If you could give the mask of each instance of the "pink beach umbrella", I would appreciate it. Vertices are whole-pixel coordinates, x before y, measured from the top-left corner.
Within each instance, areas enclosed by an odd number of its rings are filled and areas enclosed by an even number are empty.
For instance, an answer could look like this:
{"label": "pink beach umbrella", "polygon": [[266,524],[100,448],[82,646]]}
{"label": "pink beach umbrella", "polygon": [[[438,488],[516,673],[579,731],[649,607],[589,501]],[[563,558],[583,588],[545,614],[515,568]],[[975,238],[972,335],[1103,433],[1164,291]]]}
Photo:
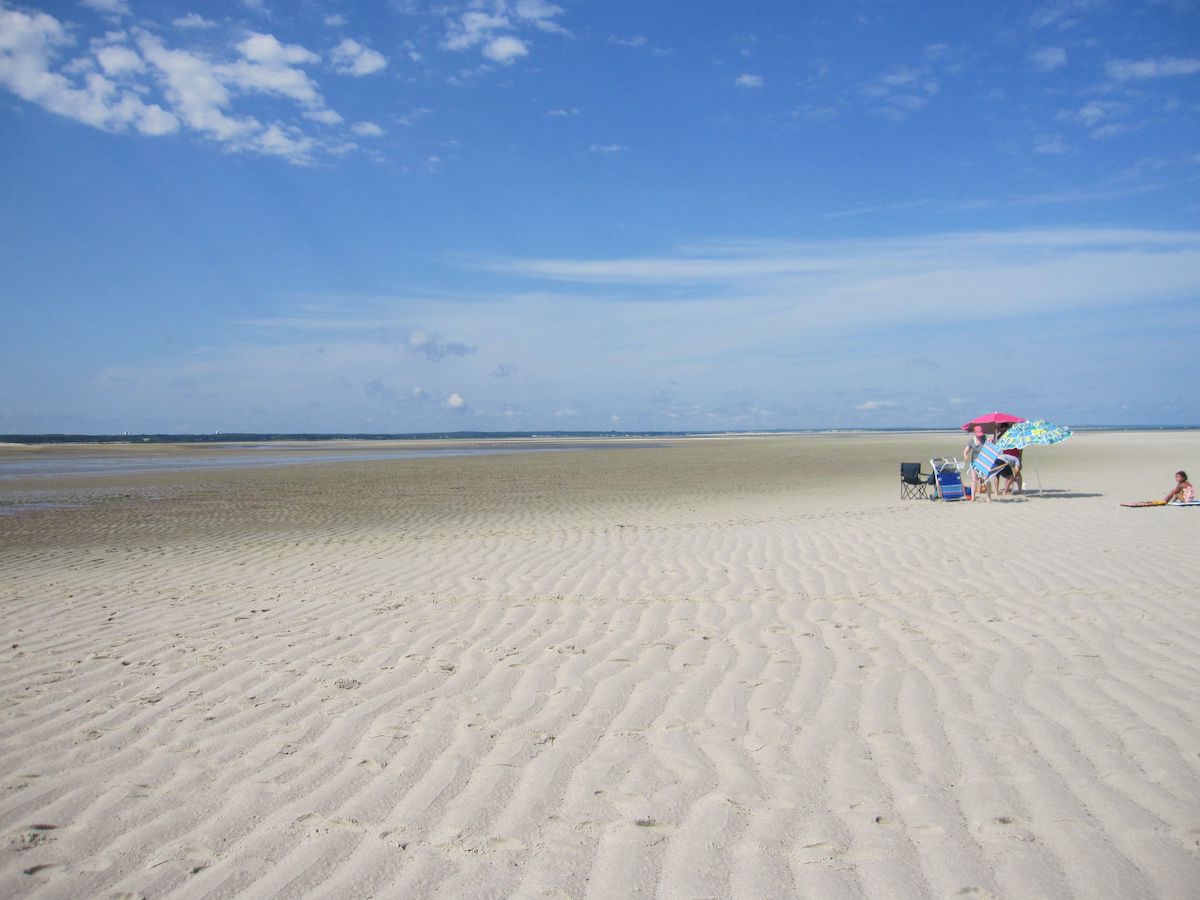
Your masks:
{"label": "pink beach umbrella", "polygon": [[1027,421],[1023,418],[999,411],[976,417],[960,427],[965,431],[972,431],[976,426],[980,426],[985,433],[995,433],[1000,425],[1017,423]]}

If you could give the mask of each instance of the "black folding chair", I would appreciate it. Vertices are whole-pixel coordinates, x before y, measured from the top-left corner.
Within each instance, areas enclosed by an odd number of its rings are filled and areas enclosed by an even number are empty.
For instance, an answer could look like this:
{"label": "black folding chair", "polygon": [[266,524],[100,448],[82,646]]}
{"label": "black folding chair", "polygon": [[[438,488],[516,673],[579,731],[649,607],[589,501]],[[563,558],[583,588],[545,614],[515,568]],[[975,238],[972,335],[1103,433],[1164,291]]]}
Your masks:
{"label": "black folding chair", "polygon": [[921,463],[900,463],[901,499],[928,499],[927,490],[931,475],[921,471]]}

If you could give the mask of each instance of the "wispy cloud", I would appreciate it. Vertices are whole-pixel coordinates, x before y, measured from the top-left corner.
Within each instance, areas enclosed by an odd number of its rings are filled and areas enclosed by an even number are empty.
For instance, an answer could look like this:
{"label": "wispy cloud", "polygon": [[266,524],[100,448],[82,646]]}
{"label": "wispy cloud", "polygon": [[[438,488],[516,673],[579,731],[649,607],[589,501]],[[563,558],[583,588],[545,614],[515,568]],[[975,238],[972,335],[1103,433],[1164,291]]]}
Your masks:
{"label": "wispy cloud", "polygon": [[1065,30],[1077,26],[1086,15],[1105,5],[1108,0],[1055,0],[1039,7],[1030,17],[1030,23],[1035,29],[1050,28]]}
{"label": "wispy cloud", "polygon": [[735,84],[741,87],[754,88],[761,88],[764,83],[764,78],[760,75],[744,73],[735,78]]}
{"label": "wispy cloud", "polygon": [[837,219],[863,215],[871,215],[879,213],[926,207],[933,205],[934,201],[930,199],[919,199],[917,200],[906,201],[884,204],[876,204],[859,206],[826,214],[825,218]]}
{"label": "wispy cloud", "polygon": [[217,27],[217,23],[204,17],[198,13],[192,12],[180,17],[174,19],[172,23],[176,28],[185,29],[198,29],[203,30]]}
{"label": "wispy cloud", "polygon": [[1200,58],[1160,57],[1135,61],[1122,59],[1112,60],[1106,64],[1106,70],[1109,75],[1119,81],[1144,80],[1200,74]]}
{"label": "wispy cloud", "polygon": [[875,111],[891,118],[902,119],[928,105],[940,90],[940,83],[931,64],[896,67],[864,86],[861,91],[875,106]]}
{"label": "wispy cloud", "polygon": [[1069,148],[1062,136],[1058,135],[1040,137],[1035,143],[1034,149],[1038,154],[1055,155],[1059,155],[1067,153]]}
{"label": "wispy cloud", "polygon": [[81,0],[82,5],[98,12],[115,17],[125,17],[131,15],[131,10],[127,0]]}
{"label": "wispy cloud", "polygon": [[814,324],[884,322],[949,308],[972,296],[982,315],[993,318],[1114,303],[1189,296],[1200,289],[1200,233],[1089,229],[1063,229],[942,234],[910,239],[802,244],[747,243],[715,246],[703,252],[687,251],[670,256],[614,259],[527,259],[493,265],[501,271],[549,280],[609,285],[628,296],[650,286],[689,286],[691,296],[784,304]]}
{"label": "wispy cloud", "polygon": [[1030,52],[1028,57],[1031,65],[1040,72],[1051,72],[1066,65],[1068,58],[1065,49],[1055,46],[1048,46],[1035,49]]}
{"label": "wispy cloud", "polygon": [[[454,416],[501,428],[516,409],[533,428],[556,420],[601,428],[616,414],[624,427],[786,427],[798,424],[958,422],[964,407],[1012,396],[1013,384],[999,385],[975,364],[980,343],[1027,358],[1016,382],[1041,385],[1037,397],[1074,403],[1086,381],[1074,376],[1099,354],[1110,354],[1113,367],[1146,353],[1118,323],[1154,322],[1154,344],[1175,355],[1194,332],[1184,325],[1179,338],[1159,332],[1164,315],[1179,320],[1180,304],[1200,293],[1200,233],[1097,228],[929,234],[905,239],[796,243],[754,240],[693,246],[660,256],[592,259],[519,259],[491,264],[488,294],[458,293],[443,302],[427,296],[317,302],[293,315],[247,323],[234,343],[181,353],[158,362],[108,367],[96,375],[97,411],[114,396],[147,409],[188,408],[220,428],[231,418],[277,429],[285,422],[334,423],[388,431],[454,427]],[[897,328],[920,323],[927,360],[895,338]],[[412,327],[410,310],[419,305],[428,326]],[[943,388],[947,372],[956,372],[953,393]],[[895,391],[924,398],[915,407]],[[304,397],[303,402],[277,404],[278,397]]]}
{"label": "wispy cloud", "polygon": [[1093,100],[1074,110],[1062,110],[1057,115],[1058,120],[1081,125],[1089,130],[1089,136],[1093,138],[1111,137],[1130,129],[1130,124],[1118,121],[1128,115],[1131,109],[1126,103],[1110,100]]}

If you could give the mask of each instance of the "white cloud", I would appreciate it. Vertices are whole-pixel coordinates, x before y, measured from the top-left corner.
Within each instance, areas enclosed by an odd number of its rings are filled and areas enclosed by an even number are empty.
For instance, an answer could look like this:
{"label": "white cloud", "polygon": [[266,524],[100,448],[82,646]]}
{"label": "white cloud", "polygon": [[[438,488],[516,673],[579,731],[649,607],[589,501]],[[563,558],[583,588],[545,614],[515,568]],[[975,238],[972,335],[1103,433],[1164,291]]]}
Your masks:
{"label": "white cloud", "polygon": [[451,409],[461,409],[465,406],[465,402],[463,398],[459,393],[455,392],[450,394],[445,401],[446,406]]}
{"label": "white cloud", "polygon": [[614,154],[622,152],[627,148],[618,144],[592,144],[589,148],[591,152],[606,154]]}
{"label": "white cloud", "polygon": [[1112,101],[1090,101],[1076,111],[1066,110],[1060,112],[1057,117],[1061,120],[1072,121],[1090,128],[1097,126],[1101,121],[1124,113],[1127,109],[1123,104]]}
{"label": "white cloud", "polygon": [[1106,70],[1110,76],[1120,81],[1135,80],[1144,80],[1200,73],[1200,58],[1159,57],[1161,58],[1135,61],[1121,59],[1109,61],[1106,65]]}
{"label": "white cloud", "polygon": [[923,109],[940,90],[940,83],[934,75],[934,69],[929,63],[915,67],[901,66],[896,68],[865,85],[862,90],[865,96],[881,104],[875,111],[896,119],[903,119],[907,114]]}
{"label": "white cloud", "polygon": [[262,129],[261,124],[251,117],[234,118],[225,112],[231,105],[231,97],[212,63],[205,58],[187,51],[167,49],[157,37],[141,30],[137,35],[138,44],[146,60],[156,67],[167,99],[174,110],[188,126],[216,140],[236,145]]}
{"label": "white cloud", "polygon": [[551,19],[564,13],[562,8],[544,0],[517,0],[515,8],[516,16],[520,19],[532,22],[538,28],[544,31],[563,34],[568,33],[566,29]]}
{"label": "white cloud", "polygon": [[556,109],[552,109],[547,112],[547,115],[551,117],[571,117],[580,115],[580,110],[576,108],[558,108]]}
{"label": "white cloud", "polygon": [[384,130],[375,123],[367,121],[362,121],[354,124],[351,129],[355,134],[365,137],[380,137],[385,134]]}
{"label": "white cloud", "polygon": [[608,38],[608,43],[631,48],[639,48],[645,46],[648,42],[648,38],[642,35],[636,35],[629,38],[623,38],[612,36]]}
{"label": "white cloud", "polygon": [[1070,149],[1062,137],[1058,135],[1041,138],[1035,145],[1035,151],[1041,154],[1056,155],[1060,155],[1065,153]]}
{"label": "white cloud", "polygon": [[333,28],[343,27],[347,24],[347,20],[345,16],[340,14],[331,14],[326,16],[323,21],[326,26]]}
{"label": "white cloud", "polygon": [[308,107],[320,107],[324,103],[312,79],[296,66],[320,61],[317,55],[298,45],[284,45],[272,35],[254,33],[236,45],[242,60],[217,66],[215,70],[225,82],[244,91],[280,94]]}
{"label": "white cloud", "polygon": [[315,141],[302,133],[299,129],[286,127],[278,123],[273,123],[255,137],[253,143],[255,147],[265,154],[276,155],[294,160],[306,160],[310,158],[315,146]]}
{"label": "white cloud", "polygon": [[346,38],[331,51],[330,55],[335,70],[340,73],[361,77],[381,71],[387,64],[386,58],[378,52],[365,46],[350,38]]}
{"label": "white cloud", "polygon": [[96,11],[107,15],[121,17],[131,15],[131,11],[129,6],[127,0],[81,0],[82,5]]}
{"label": "white cloud", "polygon": [[265,126],[254,117],[230,115],[232,101],[231,88],[245,92],[276,94],[293,100],[303,107],[308,117],[327,122],[338,114],[325,110],[324,102],[311,79],[294,65],[316,62],[320,57],[300,46],[283,44],[270,35],[252,34],[236,46],[243,59],[228,63],[218,63],[198,54],[183,50],[167,49],[157,37],[145,31],[138,31],[137,39],[144,56],[157,69],[166,96],[172,107],[188,126],[235,151],[249,151],[282,157],[294,163],[309,163],[318,144],[298,129],[278,123]]}
{"label": "white cloud", "polygon": [[337,125],[344,121],[342,116],[335,111],[327,108],[309,111],[303,114],[306,119],[328,125]]}
{"label": "white cloud", "polygon": [[764,81],[762,75],[748,74],[745,73],[738,76],[735,82],[738,86],[750,88],[762,88]]}
{"label": "white cloud", "polygon": [[[1200,291],[1200,233],[1050,229],[1037,231],[933,234],[892,240],[754,241],[693,247],[658,258],[551,261],[563,268],[587,262],[597,278],[579,291],[557,279],[530,285],[531,260],[513,264],[514,279],[490,275],[485,293],[433,300],[404,296],[306,303],[296,333],[273,321],[211,346],[101,373],[136,384],[88,393],[87,401],[163,412],[187,406],[190,415],[212,415],[215,429],[239,414],[262,430],[281,428],[253,409],[268,408],[282,420],[328,416],[316,431],[382,430],[397,417],[367,419],[377,403],[411,404],[410,430],[451,430],[457,418],[496,411],[487,427],[503,428],[500,411],[519,396],[531,427],[608,428],[610,414],[621,415],[620,428],[659,429],[669,420],[686,429],[822,424],[922,423],[920,408],[928,403],[943,408],[927,425],[958,424],[996,392],[995,378],[972,364],[981,344],[1028,361],[1003,389],[1042,391],[1022,403],[1049,416],[1063,399],[1088,391],[1130,399],[1158,389],[1105,374],[1097,384],[1096,358],[1118,374],[1153,347],[1181,373],[1189,373],[1187,344],[1197,319],[1186,302]],[[410,348],[406,327],[414,302],[420,303],[430,336],[440,330],[480,346],[478,354],[434,364]],[[953,392],[929,389],[941,377],[904,367],[913,350],[895,343],[896,324],[924,320],[942,372],[955,372]],[[647,385],[681,384],[676,400],[645,413]],[[523,384],[492,376],[498,362],[519,363]],[[336,385],[381,382],[375,398],[365,398]],[[1118,325],[1134,320],[1151,333],[1143,340]],[[972,298],[970,315],[946,317],[945,309],[962,309],[962,297]],[[856,411],[854,405],[872,401],[898,406]],[[1177,334],[1160,324],[1184,316]],[[465,401],[459,410],[446,405],[455,392]]]}
{"label": "white cloud", "polygon": [[252,62],[266,66],[283,66],[297,64],[315,63],[320,60],[316,54],[298,45],[284,45],[272,35],[257,33],[252,33],[237,45],[237,49],[244,57]]}
{"label": "white cloud", "polygon": [[897,406],[896,402],[887,400],[869,400],[862,403],[855,405],[854,409],[860,411],[871,411],[890,408]]}
{"label": "white cloud", "polygon": [[1077,26],[1084,15],[1105,4],[1108,0],[1053,0],[1035,11],[1030,18],[1030,24],[1035,28],[1055,27],[1062,31]]}
{"label": "white cloud", "polygon": [[[965,232],[886,240],[830,241],[804,243],[750,242],[684,251],[669,256],[604,259],[526,259],[501,267],[520,276],[591,285],[593,293],[609,286],[615,298],[641,295],[659,285],[686,292],[694,309],[716,304],[740,311],[772,310],[782,334],[803,328],[805,333],[866,325],[877,328],[912,316],[933,315],[971,295],[973,310],[991,320],[1186,298],[1200,292],[1200,231],[1174,232],[1127,229],[1037,229],[1016,231]],[[662,313],[680,320],[680,311]]]}
{"label": "white cloud", "polygon": [[201,15],[193,12],[185,16],[174,19],[172,23],[175,27],[182,29],[196,29],[200,30],[214,28],[217,24],[216,22],[205,18]]}
{"label": "white cloud", "polygon": [[570,34],[567,30],[553,20],[564,11],[546,0],[494,0],[490,4],[472,3],[473,8],[447,22],[447,33],[440,46],[448,50],[462,50],[479,47],[483,56],[493,62],[508,64],[529,54],[529,42],[518,35],[521,29],[533,28],[543,32]]}
{"label": "white cloud", "polygon": [[96,54],[97,59],[105,74],[116,77],[127,74],[142,73],[145,69],[145,63],[138,54],[128,47],[123,45],[111,45],[100,48]]}
{"label": "white cloud", "polygon": [[1051,72],[1067,64],[1067,53],[1063,48],[1055,46],[1047,46],[1031,51],[1028,58],[1032,66],[1040,72]]}
{"label": "white cloud", "polygon": [[[19,11],[0,8],[0,83],[23,99],[37,104],[51,112],[104,130],[119,131],[131,128],[148,135],[162,135],[176,130],[179,124],[176,118],[157,104],[147,104],[136,92],[122,88],[104,76],[94,71],[83,73],[82,84],[50,69],[52,61],[59,51],[73,43],[73,38],[57,20],[44,13],[27,14]],[[131,71],[133,52],[122,54],[114,46],[106,59],[121,75]]]}
{"label": "white cloud", "polygon": [[1104,139],[1114,137],[1127,132],[1131,130],[1131,126],[1124,123],[1109,123],[1093,130],[1089,133],[1089,137],[1093,139]]}
{"label": "white cloud", "polygon": [[447,49],[454,50],[465,49],[479,45],[488,39],[494,31],[509,28],[509,21],[504,15],[496,15],[475,11],[470,11],[462,14],[457,22],[450,25],[448,34],[442,45]]}
{"label": "white cloud", "polygon": [[501,64],[510,64],[517,59],[528,55],[527,45],[519,39],[511,36],[502,36],[493,39],[484,46],[482,52],[485,57]]}

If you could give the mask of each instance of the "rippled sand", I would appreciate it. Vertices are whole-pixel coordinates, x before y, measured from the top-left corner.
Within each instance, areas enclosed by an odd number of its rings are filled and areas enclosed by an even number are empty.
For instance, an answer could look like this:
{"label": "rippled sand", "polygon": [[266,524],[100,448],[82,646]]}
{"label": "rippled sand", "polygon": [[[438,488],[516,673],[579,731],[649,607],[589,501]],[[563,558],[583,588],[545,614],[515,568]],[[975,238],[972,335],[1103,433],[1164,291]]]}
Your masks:
{"label": "rippled sand", "polygon": [[1200,434],[1082,434],[1060,447],[1029,450],[1046,490],[1041,496],[958,505],[898,500],[897,463],[960,450],[958,436],[829,436],[692,439],[671,446],[554,454],[328,463],[280,468],[131,474],[0,482],[0,500],[71,505],[0,515],[0,894],[25,896],[764,897],[1194,897],[1200,880],[1200,671],[1199,509],[1121,509],[1119,502],[1163,495],[1175,470],[1200,457]]}

